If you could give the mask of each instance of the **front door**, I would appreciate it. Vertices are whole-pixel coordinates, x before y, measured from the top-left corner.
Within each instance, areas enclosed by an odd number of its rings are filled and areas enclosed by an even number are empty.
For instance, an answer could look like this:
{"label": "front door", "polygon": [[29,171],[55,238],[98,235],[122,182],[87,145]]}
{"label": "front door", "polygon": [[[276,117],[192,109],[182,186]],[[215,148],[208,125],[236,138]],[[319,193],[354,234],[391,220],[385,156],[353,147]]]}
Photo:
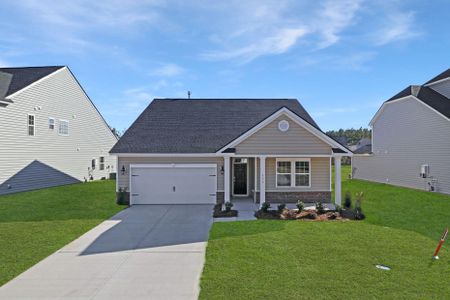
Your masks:
{"label": "front door", "polygon": [[246,195],[248,194],[247,187],[247,175],[248,167],[247,169],[248,160],[245,158],[235,158],[233,161],[233,195]]}

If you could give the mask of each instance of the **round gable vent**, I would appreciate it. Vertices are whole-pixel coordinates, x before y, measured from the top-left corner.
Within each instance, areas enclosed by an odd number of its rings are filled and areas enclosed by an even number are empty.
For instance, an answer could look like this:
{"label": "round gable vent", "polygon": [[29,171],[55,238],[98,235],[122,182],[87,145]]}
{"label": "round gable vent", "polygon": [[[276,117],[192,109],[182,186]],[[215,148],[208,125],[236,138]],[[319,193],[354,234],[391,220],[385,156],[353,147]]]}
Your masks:
{"label": "round gable vent", "polygon": [[278,129],[283,132],[286,132],[289,128],[289,122],[285,120],[280,120],[282,121],[279,121],[278,125]]}

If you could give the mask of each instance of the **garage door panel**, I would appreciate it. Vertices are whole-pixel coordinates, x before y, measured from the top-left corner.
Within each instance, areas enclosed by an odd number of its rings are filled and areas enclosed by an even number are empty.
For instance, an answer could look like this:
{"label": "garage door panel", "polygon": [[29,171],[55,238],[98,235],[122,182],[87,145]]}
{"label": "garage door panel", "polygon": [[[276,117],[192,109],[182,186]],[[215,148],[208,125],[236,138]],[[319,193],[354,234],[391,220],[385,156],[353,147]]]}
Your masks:
{"label": "garage door panel", "polygon": [[140,167],[136,166],[132,167],[131,186],[131,204],[194,204],[215,203],[216,199],[217,180],[216,165],[193,165],[189,166],[183,165],[175,165],[148,165]]}

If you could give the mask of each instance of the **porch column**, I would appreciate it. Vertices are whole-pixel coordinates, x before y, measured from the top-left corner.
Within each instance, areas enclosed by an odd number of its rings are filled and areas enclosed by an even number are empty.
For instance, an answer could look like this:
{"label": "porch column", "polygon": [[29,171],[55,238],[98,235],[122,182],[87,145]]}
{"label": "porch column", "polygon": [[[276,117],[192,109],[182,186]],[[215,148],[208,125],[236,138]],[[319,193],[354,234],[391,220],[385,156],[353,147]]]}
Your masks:
{"label": "porch column", "polygon": [[265,156],[261,156],[259,157],[260,163],[260,182],[259,186],[260,196],[260,207],[262,207],[262,205],[265,201],[265,177],[266,169],[265,171],[266,158]]}
{"label": "porch column", "polygon": [[335,171],[335,204],[341,206],[341,156],[336,156],[334,157]]}
{"label": "porch column", "polygon": [[224,159],[224,203],[229,202],[230,202],[230,158],[229,156],[225,156]]}

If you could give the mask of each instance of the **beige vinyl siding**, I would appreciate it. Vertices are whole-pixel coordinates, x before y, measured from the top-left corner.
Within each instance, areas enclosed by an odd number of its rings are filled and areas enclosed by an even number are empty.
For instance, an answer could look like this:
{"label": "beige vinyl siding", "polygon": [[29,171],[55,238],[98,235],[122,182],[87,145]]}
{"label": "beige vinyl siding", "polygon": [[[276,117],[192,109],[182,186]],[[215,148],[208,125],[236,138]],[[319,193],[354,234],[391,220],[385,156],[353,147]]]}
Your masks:
{"label": "beige vinyl siding", "polygon": [[[304,128],[296,123],[287,116],[281,116],[258,131],[236,146],[236,154],[293,154],[297,155],[306,154],[324,154],[329,155],[331,152],[331,146],[324,142]],[[287,120],[290,126],[288,132],[281,132],[278,128],[278,122],[282,120]]]}
{"label": "beige vinyl siding", "polygon": [[448,80],[435,84],[428,86],[433,89],[439,93],[447,97],[448,98],[450,98],[450,80]]}
{"label": "beige vinyl siding", "polygon": [[[266,191],[283,191],[287,192],[294,191],[330,191],[330,157],[312,157],[311,160],[311,187],[276,187],[276,158],[266,158]],[[259,159],[257,162],[257,174],[258,178],[257,185],[257,190],[259,190],[259,178],[260,174],[259,169]]]}
{"label": "beige vinyl siding", "polygon": [[[224,177],[220,170],[224,163],[223,157],[124,157],[120,156],[118,159],[119,172],[118,173],[118,188],[129,188],[129,174],[130,164],[150,164],[181,163],[189,164],[204,163],[213,163],[217,164],[217,191],[223,191],[224,183]],[[124,176],[121,174],[121,170],[124,165],[126,171]]]}
{"label": "beige vinyl siding", "polygon": [[[92,174],[95,180],[107,176],[111,172],[115,172],[116,163],[115,158],[107,154],[117,140],[67,68],[59,70],[42,80],[30,86],[12,97],[13,103],[5,107],[0,107],[0,184],[21,170],[35,160],[82,181],[89,176],[88,168],[93,158],[105,157],[105,170],[99,171],[99,164]],[[28,136],[27,129],[27,114],[35,114],[35,136]],[[69,124],[69,135],[65,136],[58,134],[59,119],[67,120]],[[48,121],[50,117],[55,119],[55,129],[49,130]],[[39,186],[34,186],[30,181],[30,188],[39,188]],[[43,176],[39,172],[36,176]]]}
{"label": "beige vinyl siding", "polygon": [[427,163],[430,167],[430,175],[436,178],[438,192],[450,194],[450,121],[411,97],[405,100],[399,101],[386,105],[379,117],[373,125],[373,156],[355,156],[353,160],[354,178],[361,179],[420,189],[427,189],[427,181],[419,177],[420,166]]}

